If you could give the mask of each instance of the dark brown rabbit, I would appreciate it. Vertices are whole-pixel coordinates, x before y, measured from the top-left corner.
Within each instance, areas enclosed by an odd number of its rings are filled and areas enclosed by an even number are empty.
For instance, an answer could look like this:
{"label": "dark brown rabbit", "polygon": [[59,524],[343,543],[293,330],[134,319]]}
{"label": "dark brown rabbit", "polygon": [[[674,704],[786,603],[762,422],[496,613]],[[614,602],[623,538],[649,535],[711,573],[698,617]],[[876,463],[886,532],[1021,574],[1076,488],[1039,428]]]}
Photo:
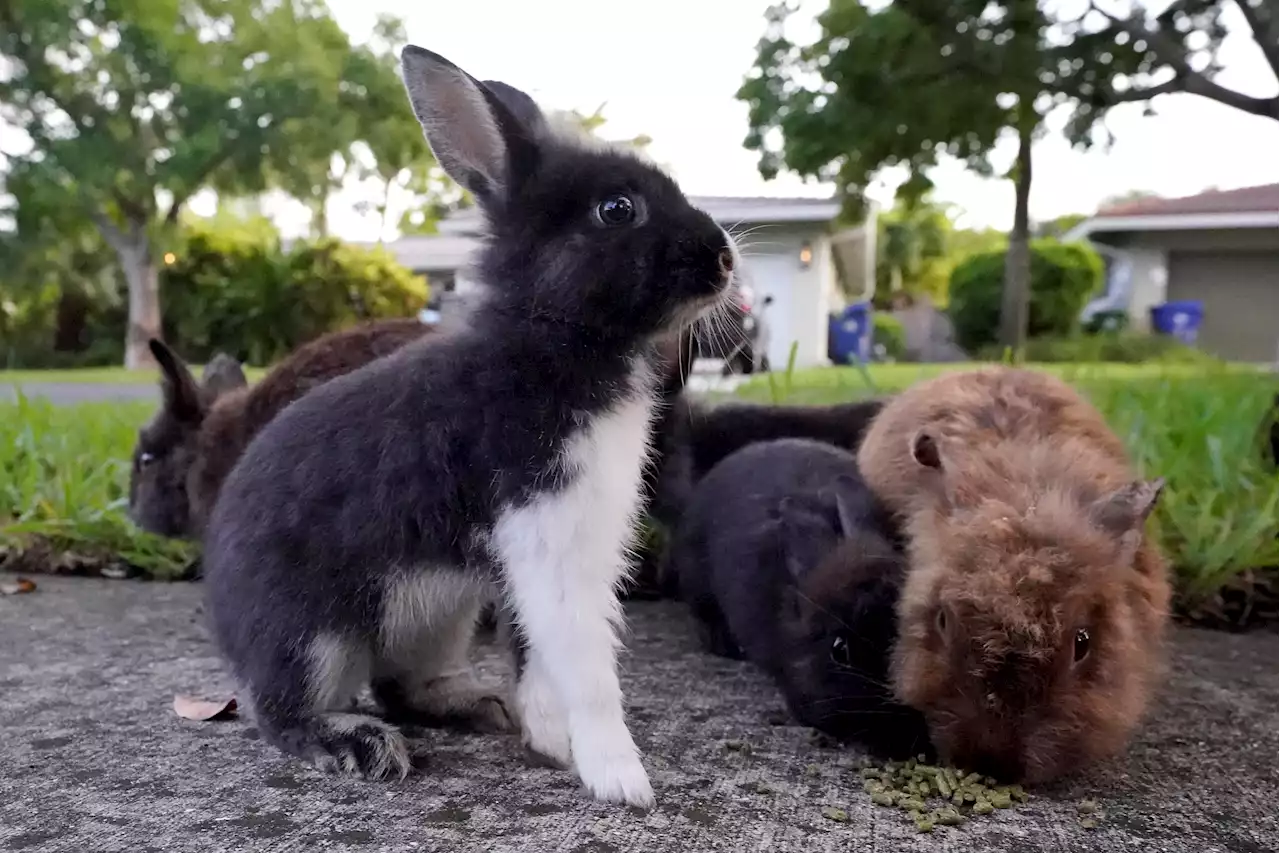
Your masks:
{"label": "dark brown rabbit", "polygon": [[129,513],[134,522],[144,529],[168,537],[197,538],[224,479],[252,437],[279,412],[316,385],[353,370],[433,331],[433,327],[410,318],[373,321],[327,334],[298,348],[270,371],[260,382],[250,388],[237,362],[223,354],[215,357],[206,368],[201,381],[197,382],[181,359],[161,341],[151,340],[151,349],[161,367],[162,406],[152,421],[141,430],[134,452],[130,486]]}
{"label": "dark brown rabbit", "polygon": [[1164,484],[1137,478],[1119,441],[1096,410],[1065,383],[1041,373],[1008,367],[948,374],[909,389],[890,402],[870,426],[859,453],[859,465],[869,486],[904,523],[910,564],[899,607],[900,636],[892,667],[898,698],[926,713],[935,745],[948,760],[996,775],[1038,782],[1069,772],[1121,750],[1144,713],[1160,667],[1170,590],[1165,564],[1143,528]]}

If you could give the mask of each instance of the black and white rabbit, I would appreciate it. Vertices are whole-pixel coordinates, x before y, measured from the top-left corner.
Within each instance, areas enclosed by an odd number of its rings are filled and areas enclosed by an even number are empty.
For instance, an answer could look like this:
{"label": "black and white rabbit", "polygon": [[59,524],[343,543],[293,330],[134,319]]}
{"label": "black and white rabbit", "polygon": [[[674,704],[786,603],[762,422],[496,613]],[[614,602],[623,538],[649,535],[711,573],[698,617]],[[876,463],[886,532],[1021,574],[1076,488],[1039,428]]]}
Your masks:
{"label": "black and white rabbit", "polygon": [[904,569],[900,540],[887,515],[863,483],[853,454],[817,440],[788,438],[756,443],[735,452],[713,468],[695,489],[671,553],[682,597],[690,604],[709,652],[756,663],[778,683],[791,712],[802,723],[895,757],[930,751],[923,716],[893,701],[887,670],[896,638],[896,606]]}
{"label": "black and white rabbit", "polygon": [[[318,387],[283,411],[254,438],[221,490],[204,539],[208,595],[218,642],[240,680],[265,740],[324,769],[376,777],[407,773],[410,758],[396,720],[461,714],[494,728],[519,722],[527,747],[557,764],[572,767],[595,798],[648,807],[655,797],[625,719],[617,670],[618,588],[632,537],[657,390],[653,341],[725,302],[739,257],[729,235],[688,201],[670,177],[630,153],[574,139],[552,128],[529,96],[503,83],[479,81],[433,52],[409,45],[401,55],[408,96],[439,164],[476,198],[490,230],[475,266],[485,294],[466,327],[442,339],[424,340]],[[484,596],[497,592],[516,621],[514,705],[477,687],[467,656],[477,613]],[[350,713],[351,697],[369,682],[388,718]]]}

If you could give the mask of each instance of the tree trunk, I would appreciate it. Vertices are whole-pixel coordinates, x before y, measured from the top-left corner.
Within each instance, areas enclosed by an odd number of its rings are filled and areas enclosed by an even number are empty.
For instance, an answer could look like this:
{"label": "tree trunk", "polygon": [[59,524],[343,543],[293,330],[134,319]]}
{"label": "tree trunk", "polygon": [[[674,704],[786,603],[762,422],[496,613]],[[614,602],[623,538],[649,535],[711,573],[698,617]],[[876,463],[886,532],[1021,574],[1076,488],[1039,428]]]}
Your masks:
{"label": "tree trunk", "polygon": [[129,222],[123,231],[104,217],[97,217],[96,221],[105,239],[115,252],[125,275],[128,288],[128,325],[125,344],[124,366],[131,370],[156,367],[156,363],[148,347],[149,338],[162,338],[161,313],[158,273],[151,251],[145,222]]}
{"label": "tree trunk", "polygon": [[1019,147],[1013,173],[1015,184],[1015,214],[1005,262],[1001,317],[1001,344],[1012,351],[1016,359],[1020,359],[1025,346],[1029,316],[1031,271],[1029,241],[1029,197],[1032,179],[1031,147],[1033,126],[1019,127]]}

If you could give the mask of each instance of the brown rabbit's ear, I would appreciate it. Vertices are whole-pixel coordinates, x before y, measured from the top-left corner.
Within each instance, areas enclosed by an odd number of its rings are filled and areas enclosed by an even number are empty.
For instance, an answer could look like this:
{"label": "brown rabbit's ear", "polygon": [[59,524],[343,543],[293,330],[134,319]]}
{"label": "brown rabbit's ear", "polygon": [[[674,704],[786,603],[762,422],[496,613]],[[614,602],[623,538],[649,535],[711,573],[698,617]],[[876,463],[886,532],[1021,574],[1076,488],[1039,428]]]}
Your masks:
{"label": "brown rabbit's ear", "polygon": [[206,402],[211,402],[229,391],[247,386],[247,379],[239,362],[227,354],[219,352],[206,364],[202,373],[201,383]]}
{"label": "brown rabbit's ear", "polygon": [[1143,526],[1156,504],[1165,484],[1163,477],[1148,481],[1140,480],[1127,484],[1095,501],[1089,511],[1090,520],[1097,527],[1118,538],[1125,550],[1136,550],[1141,541]]}
{"label": "brown rabbit's ear", "polygon": [[914,461],[921,466],[937,470],[942,470],[942,459],[937,438],[927,430],[920,430],[911,439],[910,448]]}
{"label": "brown rabbit's ear", "polygon": [[189,423],[198,423],[203,417],[203,405],[199,386],[185,363],[166,345],[160,340],[153,338],[149,340],[149,347],[161,370],[161,386],[164,408],[180,422]]}

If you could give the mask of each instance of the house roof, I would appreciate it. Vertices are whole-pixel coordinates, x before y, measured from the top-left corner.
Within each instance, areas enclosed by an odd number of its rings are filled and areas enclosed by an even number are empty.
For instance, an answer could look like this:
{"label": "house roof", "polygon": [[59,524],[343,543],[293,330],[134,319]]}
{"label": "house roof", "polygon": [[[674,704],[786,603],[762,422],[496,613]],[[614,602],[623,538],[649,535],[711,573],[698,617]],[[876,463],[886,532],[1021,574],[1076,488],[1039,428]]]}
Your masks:
{"label": "house roof", "polygon": [[1280,227],[1280,184],[1270,184],[1229,190],[1216,190],[1179,198],[1150,198],[1121,203],[1104,209],[1067,232],[1063,239],[1082,239],[1096,233],[1190,230],[1268,228]]}
{"label": "house roof", "polygon": [[1213,190],[1190,196],[1175,198],[1147,198],[1120,203],[1100,210],[1095,216],[1100,217],[1218,213],[1230,213],[1274,211],[1280,210],[1280,184],[1270,184],[1227,190]]}
{"label": "house roof", "polygon": [[[703,210],[721,225],[731,227],[751,224],[780,223],[828,223],[841,211],[839,201],[830,198],[743,196],[689,196],[689,202]],[[476,234],[481,223],[479,211],[472,207],[454,213],[439,224],[440,234]]]}

